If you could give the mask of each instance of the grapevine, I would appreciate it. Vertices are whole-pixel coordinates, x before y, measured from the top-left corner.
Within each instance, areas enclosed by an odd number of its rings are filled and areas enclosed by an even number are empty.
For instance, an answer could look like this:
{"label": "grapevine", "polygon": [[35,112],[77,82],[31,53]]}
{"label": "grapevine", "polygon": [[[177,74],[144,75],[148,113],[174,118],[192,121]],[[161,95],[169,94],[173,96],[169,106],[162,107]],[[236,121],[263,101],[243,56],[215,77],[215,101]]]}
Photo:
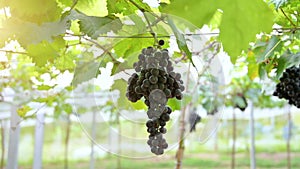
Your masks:
{"label": "grapevine", "polygon": [[273,95],[278,97],[281,99],[283,98],[287,100],[289,104],[294,105],[298,108],[300,108],[300,68],[295,66],[292,67],[287,69],[286,70],[283,74],[283,75],[279,80],[281,81],[276,85],[276,89],[273,94]]}
{"label": "grapevine", "polygon": [[[147,129],[149,136],[147,143],[150,146],[151,152],[157,155],[162,155],[164,151],[169,145],[163,137],[163,136],[167,131],[166,127],[166,123],[170,120],[170,115],[172,112],[172,110],[167,104],[168,99],[175,98],[181,100],[183,96],[182,93],[184,90],[183,82],[179,73],[175,73],[169,54],[167,49],[159,49],[152,47],[148,47],[141,50],[143,51],[138,56],[138,62],[134,62],[133,66],[136,72],[132,74],[128,81],[128,84],[126,96],[130,102],[136,102],[144,97],[144,102],[148,108],[147,115],[149,119],[146,123]],[[164,41],[160,39],[159,44],[163,46]]]}

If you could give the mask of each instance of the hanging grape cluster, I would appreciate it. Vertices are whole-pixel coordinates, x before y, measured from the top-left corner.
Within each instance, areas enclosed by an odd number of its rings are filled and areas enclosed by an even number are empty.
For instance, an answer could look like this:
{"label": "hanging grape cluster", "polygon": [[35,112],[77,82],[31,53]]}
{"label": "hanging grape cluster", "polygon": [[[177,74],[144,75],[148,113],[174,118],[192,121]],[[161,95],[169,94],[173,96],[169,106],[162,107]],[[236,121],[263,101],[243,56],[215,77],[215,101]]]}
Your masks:
{"label": "hanging grape cluster", "polygon": [[147,142],[151,149],[151,152],[157,155],[161,155],[168,146],[166,141],[162,136],[168,131],[165,127],[166,123],[170,120],[170,114],[172,113],[172,109],[166,105],[169,98],[176,98],[180,101],[183,97],[182,93],[184,90],[183,82],[179,73],[175,73],[172,63],[170,60],[169,54],[167,49],[162,49],[162,50],[151,47],[142,49],[141,53],[138,57],[139,60],[133,66],[136,72],[132,74],[128,81],[128,84],[126,96],[131,102],[136,102],[144,96],[144,102],[148,107],[147,115],[149,119],[146,123],[147,129],[148,134],[149,132],[149,139]]}
{"label": "hanging grape cluster", "polygon": [[295,66],[292,67],[287,69],[286,70],[283,74],[284,75],[280,78],[280,82],[276,85],[276,89],[274,93],[273,94],[274,96],[278,96],[280,99],[283,98],[287,100],[289,104],[294,105],[298,108],[300,108],[300,68]]}

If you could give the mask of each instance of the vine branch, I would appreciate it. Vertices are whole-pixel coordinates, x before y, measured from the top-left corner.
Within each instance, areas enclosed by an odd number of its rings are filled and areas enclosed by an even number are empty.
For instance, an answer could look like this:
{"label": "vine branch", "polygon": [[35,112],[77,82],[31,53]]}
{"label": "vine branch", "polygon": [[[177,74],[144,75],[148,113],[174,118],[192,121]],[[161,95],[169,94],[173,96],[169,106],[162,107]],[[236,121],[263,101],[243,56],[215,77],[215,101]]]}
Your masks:
{"label": "vine branch", "polygon": [[280,8],[280,9],[283,14],[294,27],[297,27],[293,22],[286,14],[282,8]]}
{"label": "vine branch", "polygon": [[108,54],[111,59],[114,63],[118,63],[120,62],[115,59],[110,51],[113,47],[114,46],[107,47],[109,48],[105,48],[105,47],[101,45],[97,42],[84,36],[85,35],[78,35],[70,33],[66,33],[66,35],[75,36],[79,37],[87,41],[92,43],[98,47],[99,48],[103,50],[103,53],[94,59],[95,60],[96,60],[105,55],[106,54]]}
{"label": "vine branch", "polygon": [[0,49],[0,52],[3,52],[15,54],[19,54],[28,55],[28,53],[24,52],[19,52],[10,50],[6,50]]}

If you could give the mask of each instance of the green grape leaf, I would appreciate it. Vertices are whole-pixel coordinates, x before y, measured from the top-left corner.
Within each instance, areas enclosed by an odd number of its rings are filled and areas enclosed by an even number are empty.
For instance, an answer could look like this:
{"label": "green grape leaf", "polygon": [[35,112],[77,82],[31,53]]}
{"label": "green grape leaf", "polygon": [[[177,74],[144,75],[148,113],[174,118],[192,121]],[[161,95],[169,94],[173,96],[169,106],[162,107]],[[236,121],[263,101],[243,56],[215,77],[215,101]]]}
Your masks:
{"label": "green grape leaf", "polygon": [[273,24],[273,13],[264,1],[260,0],[255,0],[251,1],[247,0],[218,0],[217,5],[223,10],[223,14],[222,19],[220,26],[220,33],[219,37],[223,45],[225,51],[230,55],[232,63],[234,63],[243,50],[247,49],[249,47],[249,43],[255,40],[257,34],[263,32],[271,32]]}
{"label": "green grape leaf", "polygon": [[56,0],[59,6],[62,6],[63,8],[72,6],[74,2],[73,0]]}
{"label": "green grape leaf", "polygon": [[72,106],[69,104],[64,104],[61,106],[61,110],[62,108],[67,114],[71,114],[73,110]]}
{"label": "green grape leaf", "polygon": [[255,79],[258,76],[259,72],[259,67],[256,61],[256,58],[253,52],[249,51],[251,52],[248,52],[248,58],[247,56],[248,66],[248,73],[247,73],[251,80]]}
{"label": "green grape leaf", "polygon": [[122,79],[117,79],[119,80],[115,80],[113,86],[112,84],[111,90],[117,90],[121,93],[118,94],[120,94],[118,100],[117,99],[117,104],[118,108],[123,109],[128,109],[132,107],[132,103],[127,99],[126,94],[127,87],[127,83],[126,81]]}
{"label": "green grape leaf", "polygon": [[170,108],[173,110],[171,111],[180,110],[181,110],[181,101],[180,101],[175,98],[170,98],[172,99],[168,99],[167,105],[171,107]]}
{"label": "green grape leaf", "polygon": [[36,63],[37,66],[43,66],[48,62],[53,62],[54,59],[60,56],[59,54],[60,50],[64,48],[65,46],[65,42],[63,38],[56,38],[53,42],[45,41],[40,42],[42,43],[35,44],[31,44],[27,46],[26,51],[27,49],[28,54],[32,59],[34,63]]}
{"label": "green grape leaf", "polygon": [[140,33],[145,33],[146,29],[147,30],[145,22],[143,21],[141,17],[135,14],[132,14],[128,16],[134,23],[134,26],[133,26],[137,31],[133,33],[142,34]]}
{"label": "green grape leaf", "polygon": [[267,72],[265,68],[266,65],[264,63],[260,63],[258,66],[259,72],[259,78],[263,80],[264,79],[267,77]]}
{"label": "green grape leaf", "polygon": [[291,67],[295,65],[299,65],[300,63],[300,52],[299,52],[295,54],[290,54],[288,57],[287,63],[287,67]]}
{"label": "green grape leaf", "polygon": [[281,76],[283,72],[287,67],[287,64],[288,60],[286,55],[282,55],[277,61],[278,65],[277,66],[276,73],[276,77],[278,80]]}
{"label": "green grape leaf", "polygon": [[81,11],[87,15],[91,16],[95,16],[102,17],[107,15],[108,13],[105,3],[106,3],[106,0],[78,0],[78,1],[75,7],[77,9],[80,11]]}
{"label": "green grape leaf", "polygon": [[74,50],[70,50],[70,51],[65,52],[60,55],[60,57],[59,57],[54,60],[54,64],[56,68],[62,72],[66,70],[74,71],[73,70],[75,69],[76,65],[74,62],[74,61],[78,60],[77,54],[73,52],[75,51]]}
{"label": "green grape leaf", "polygon": [[75,69],[74,75],[72,83],[73,86],[76,86],[81,83],[89,80],[96,77],[99,73],[99,64],[98,62],[90,61],[92,62],[88,62],[78,63],[78,64]]}
{"label": "green grape leaf", "polygon": [[188,20],[189,21],[195,25],[200,28],[205,24],[209,22],[214,15],[217,9],[217,6],[215,2],[211,1],[211,4],[209,1],[205,0],[177,0],[170,3],[172,4],[162,6],[161,11],[165,13],[170,14],[181,17]]}
{"label": "green grape leaf", "polygon": [[[20,20],[16,18],[11,18],[7,20],[2,24],[2,28],[0,28],[0,33],[1,41],[3,40],[4,41],[8,40],[8,36],[9,37],[17,39],[20,44],[24,47],[25,47],[30,44],[39,43],[44,40],[47,41],[51,42],[53,39],[53,37],[57,36],[64,33],[68,26],[67,23],[67,19],[63,19],[62,21],[44,23],[40,25],[33,23]],[[21,27],[22,29],[19,28]]]}
{"label": "green grape leaf", "polygon": [[138,100],[137,102],[133,103],[131,103],[132,107],[136,110],[146,110],[148,108],[142,100]]}
{"label": "green grape leaf", "polygon": [[37,89],[40,90],[51,90],[49,89],[53,88],[53,86],[45,85],[39,85]]}
{"label": "green grape leaf", "polygon": [[277,10],[282,6],[288,2],[288,0],[271,0],[270,2],[274,4],[276,8],[276,10]]}
{"label": "green grape leaf", "polygon": [[176,27],[174,23],[171,18],[168,17],[168,21],[169,25],[174,33],[175,37],[176,37],[176,41],[178,46],[181,51],[185,52],[185,53],[187,57],[194,67],[195,67],[194,63],[192,59],[192,54],[189,49],[187,45],[186,40],[183,34],[180,32],[179,31]]}
{"label": "green grape leaf", "polygon": [[138,8],[133,4],[135,4],[147,12],[151,12],[152,11],[148,4],[142,2],[142,0],[107,0],[107,9],[109,14],[116,14],[121,13],[124,15],[129,15],[135,13]]}
{"label": "green grape leaf", "polygon": [[[147,38],[148,39],[130,38],[126,38],[116,43],[116,45],[114,45],[114,49],[117,56],[125,59],[126,58],[133,55],[134,56],[129,59],[129,62],[132,62],[132,59],[136,58],[139,56],[137,55],[141,53],[142,48],[146,48],[149,46],[153,46],[153,39]],[[140,36],[142,36],[141,34]]]}
{"label": "green grape leaf", "polygon": [[280,38],[277,37],[279,36],[272,36],[270,40],[268,42],[263,53],[261,53],[258,57],[258,62],[264,61],[265,60],[270,57],[274,55],[274,52],[279,51],[282,49],[283,45],[283,43]]}
{"label": "green grape leaf", "polygon": [[77,19],[79,19],[79,25],[80,31],[86,34],[92,38],[95,39],[101,34],[103,34],[111,31],[116,32],[122,28],[122,25],[121,20],[113,16],[100,17],[94,16],[88,16],[77,10],[76,11],[72,11],[69,17],[67,18],[70,18],[74,20]]}
{"label": "green grape leaf", "polygon": [[51,22],[56,21],[60,18],[62,10],[62,9],[58,7],[56,0],[49,0],[45,1],[37,0],[24,0],[20,1],[8,1],[8,5],[10,6],[10,12],[12,16],[21,19],[21,20],[40,24],[46,22]]}
{"label": "green grape leaf", "polygon": [[26,105],[23,106],[17,109],[17,113],[20,117],[24,118],[29,111],[33,109],[32,108]]}

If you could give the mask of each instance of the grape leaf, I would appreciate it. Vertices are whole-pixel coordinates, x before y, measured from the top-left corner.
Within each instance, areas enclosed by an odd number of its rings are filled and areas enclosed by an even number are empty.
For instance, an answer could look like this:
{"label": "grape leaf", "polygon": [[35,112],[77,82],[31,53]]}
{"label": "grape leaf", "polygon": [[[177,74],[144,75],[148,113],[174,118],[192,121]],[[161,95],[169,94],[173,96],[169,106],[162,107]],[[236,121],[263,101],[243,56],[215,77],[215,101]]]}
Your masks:
{"label": "grape leaf", "polygon": [[276,8],[276,10],[277,10],[282,6],[287,3],[288,0],[271,0],[270,2],[274,4]]}
{"label": "grape leaf", "polygon": [[146,110],[148,108],[142,100],[138,100],[137,102],[133,103],[131,103],[132,107],[136,110]]}
{"label": "grape leaf", "polygon": [[[145,12],[150,12],[152,11],[148,4],[142,2],[142,0],[129,0],[131,1],[125,0],[107,0],[107,9],[109,14],[115,14],[122,13],[124,15],[129,15],[135,13],[136,9],[137,10],[139,9],[134,5],[132,4],[134,3],[138,5],[141,8],[145,10]],[[133,3],[131,3],[132,1]]]}
{"label": "grape leaf", "polygon": [[86,34],[92,38],[95,39],[101,34],[103,34],[111,31],[116,32],[123,27],[122,26],[121,20],[113,16],[100,17],[94,16],[88,16],[84,14],[77,10],[76,11],[72,11],[69,17],[67,18],[75,19],[79,19],[79,25],[80,31]]}
{"label": "grape leaf", "polygon": [[182,109],[181,108],[181,102],[175,98],[170,98],[172,99],[168,99],[167,105],[169,105],[172,110],[173,111]]}
{"label": "grape leaf", "polygon": [[286,69],[287,65],[287,59],[288,61],[287,57],[289,56],[285,55],[283,55],[278,59],[277,63],[278,63],[276,71],[276,77],[278,80],[280,76],[281,77],[282,74],[285,69]]}
{"label": "grape leaf", "polygon": [[185,53],[187,57],[190,61],[194,67],[195,67],[194,63],[192,59],[192,54],[189,49],[187,45],[186,40],[183,34],[180,32],[179,31],[176,27],[174,23],[171,18],[168,17],[168,21],[169,25],[173,31],[176,38],[176,41],[178,46],[181,51],[185,52]]}
{"label": "grape leaf", "polygon": [[139,34],[146,33],[144,32],[148,29],[146,29],[146,25],[144,21],[143,21],[141,17],[135,14],[131,14],[133,15],[129,15],[129,18],[134,22],[134,26],[133,26],[137,31],[135,33]]}
{"label": "grape leaf", "polygon": [[76,66],[72,83],[73,86],[76,86],[81,83],[89,80],[96,77],[99,73],[99,64],[100,63],[91,61],[92,62],[86,62],[80,63]]}
{"label": "grape leaf", "polygon": [[283,46],[283,41],[282,43],[281,39],[276,36],[273,35],[266,45],[265,48],[264,52],[260,54],[259,54],[258,58],[258,62],[264,61],[265,60],[270,57],[274,55],[274,52],[279,51],[281,50]]}
{"label": "grape leaf", "polygon": [[33,109],[32,108],[26,105],[23,106],[18,109],[17,110],[18,115],[23,118],[24,118],[29,111]]}
{"label": "grape leaf", "polygon": [[219,37],[222,42],[225,51],[230,55],[232,63],[235,63],[236,59],[240,55],[242,51],[248,48],[250,42],[255,40],[255,35],[261,32],[269,32],[272,30],[273,20],[273,14],[271,10],[266,3],[261,0],[255,0],[251,1],[245,0],[219,0],[219,4],[218,4],[223,11],[223,15],[220,27],[220,37]]}
{"label": "grape leaf", "polygon": [[300,52],[299,52],[295,54],[290,54],[288,57],[287,63],[287,67],[291,67],[295,65],[299,65],[300,63]]}
{"label": "grape leaf", "polygon": [[264,79],[267,77],[267,72],[265,68],[265,63],[261,63],[258,65],[259,73],[259,78],[263,80]]}
{"label": "grape leaf", "polygon": [[165,13],[170,14],[181,17],[188,20],[189,21],[200,28],[205,24],[209,22],[215,13],[217,9],[216,3],[212,1],[202,0],[175,0],[177,1],[173,1],[170,5],[164,5],[161,9],[161,11]]}
{"label": "grape leaf", "polygon": [[77,9],[80,11],[81,11],[87,15],[94,16],[102,17],[107,15],[108,13],[105,3],[106,3],[106,0],[78,0],[78,2],[75,7]]}
{"label": "grape leaf", "polygon": [[249,47],[249,42],[254,41],[257,33],[264,32],[268,32],[272,31],[273,19],[273,14],[271,10],[264,1],[260,0],[255,0],[251,1],[245,0],[218,0],[218,6],[223,10],[223,14],[222,19],[220,26],[220,33],[219,37],[223,45],[224,49],[230,56],[233,64],[241,53],[241,52]]}
{"label": "grape leaf", "polygon": [[247,56],[248,66],[248,73],[247,73],[251,80],[255,79],[258,76],[259,72],[258,72],[259,70],[258,65],[256,61],[256,58],[253,52],[251,51],[249,52],[248,53],[248,58]]}
{"label": "grape leaf", "polygon": [[126,95],[127,83],[126,81],[122,79],[117,79],[119,80],[115,80],[113,86],[112,84],[111,90],[117,90],[121,93],[118,94],[120,94],[118,100],[117,99],[117,104],[118,108],[123,109],[127,109],[131,108],[131,102],[127,99]]}
{"label": "grape leaf", "polygon": [[61,109],[65,111],[67,114],[71,114],[73,111],[73,109],[71,105],[69,104],[62,104]]}
{"label": "grape leaf", "polygon": [[[30,44],[39,43],[44,40],[47,41],[51,42],[55,36],[59,35],[63,33],[64,33],[68,26],[67,23],[67,18],[64,19],[60,21],[54,22],[47,22],[40,25],[34,23],[23,21],[19,19],[15,18],[11,18],[7,20],[2,24],[2,28],[0,28],[0,33],[1,41],[7,41],[9,37],[17,39],[20,44],[24,47],[25,47]],[[22,29],[19,28],[21,27]]]}
{"label": "grape leaf", "polygon": [[20,1],[8,1],[8,5],[10,6],[10,12],[13,17],[16,17],[22,20],[40,24],[44,22],[51,22],[56,21],[60,18],[62,10],[62,9],[58,7],[56,0],[48,0],[44,1],[38,0],[24,0]]}
{"label": "grape leaf", "polygon": [[34,63],[36,63],[37,66],[44,66],[48,61],[53,62],[54,59],[60,56],[59,54],[60,50],[64,48],[65,47],[65,43],[64,39],[60,38],[56,38],[53,42],[46,41],[42,41],[41,43],[36,44],[32,44],[28,45],[26,49],[28,53],[28,54],[32,59]]}
{"label": "grape leaf", "polygon": [[62,6],[60,7],[64,8],[72,6],[73,2],[73,0],[56,0],[59,6]]}
{"label": "grape leaf", "polygon": [[[137,58],[139,53],[141,52],[142,48],[147,48],[145,47],[152,46],[154,41],[154,40],[150,38],[143,39],[135,38],[127,38],[123,39],[114,45],[114,50],[118,57],[127,58],[128,56],[135,55],[136,53],[136,58]],[[144,35],[139,35],[142,36]]]}
{"label": "grape leaf", "polygon": [[39,85],[37,89],[40,90],[50,90],[52,87],[53,86],[45,85]]}
{"label": "grape leaf", "polygon": [[65,53],[61,54],[60,57],[56,58],[54,62],[55,67],[59,70],[61,70],[61,72],[65,72],[63,71],[68,70],[73,71],[76,65],[74,62],[74,61],[78,59],[78,55],[74,53],[74,50],[70,50]]}

